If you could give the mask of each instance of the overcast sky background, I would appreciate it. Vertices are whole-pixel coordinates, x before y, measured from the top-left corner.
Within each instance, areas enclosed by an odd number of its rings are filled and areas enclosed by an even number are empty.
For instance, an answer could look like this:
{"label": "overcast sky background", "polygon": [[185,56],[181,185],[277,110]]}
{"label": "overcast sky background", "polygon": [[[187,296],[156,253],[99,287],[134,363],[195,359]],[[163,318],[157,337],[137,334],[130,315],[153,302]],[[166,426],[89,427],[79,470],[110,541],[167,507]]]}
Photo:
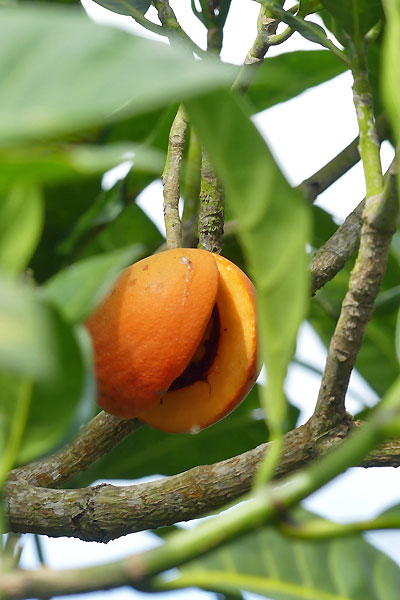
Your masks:
{"label": "overcast sky background", "polygon": [[[289,182],[296,185],[316,171],[341,150],[358,134],[351,92],[351,75],[344,74],[285,103],[280,104],[256,116],[254,120]],[[360,469],[351,469],[308,499],[304,504],[307,508],[328,518],[342,522],[373,517],[384,509],[400,501],[400,471],[392,468]],[[159,542],[154,535],[146,533],[131,534],[106,545],[64,538],[45,540],[44,549],[48,566],[56,568],[80,567],[117,559],[150,547]],[[255,37],[259,4],[250,0],[233,0],[226,27],[222,57],[224,61],[241,64]],[[359,164],[319,197],[318,204],[333,214],[338,223],[363,199],[365,189],[361,165]],[[312,414],[319,387],[319,376],[297,366],[291,366],[286,385],[287,395],[301,410],[301,423]],[[308,325],[303,325],[299,335],[297,357],[322,369],[324,365],[326,353],[321,343]],[[92,18],[98,22],[114,25],[133,32],[159,39],[135,24],[132,19],[112,14],[89,0],[84,0],[83,4]],[[204,48],[206,38],[204,27],[191,13],[189,0],[170,0],[182,27]],[[353,374],[348,395],[348,410],[355,413],[365,404],[372,406],[377,399],[374,393],[359,375]],[[140,204],[163,231],[161,182],[159,182],[151,185],[141,195]],[[367,533],[368,539],[386,552],[400,564],[400,532]],[[150,596],[125,588],[117,590],[91,594],[89,600],[117,600],[144,599]],[[271,50],[269,56],[285,51],[316,49],[316,45],[294,34],[288,42]],[[156,595],[170,599],[184,598],[188,600],[215,598],[215,595],[193,590]],[[22,563],[24,567],[35,568],[38,564],[32,538],[28,536],[29,540],[23,552]],[[393,157],[393,149],[386,142],[382,149],[383,166],[385,170]],[[155,8],[146,15],[155,20]],[[246,599],[255,599],[256,595],[246,594]],[[73,598],[89,598],[82,595]]]}

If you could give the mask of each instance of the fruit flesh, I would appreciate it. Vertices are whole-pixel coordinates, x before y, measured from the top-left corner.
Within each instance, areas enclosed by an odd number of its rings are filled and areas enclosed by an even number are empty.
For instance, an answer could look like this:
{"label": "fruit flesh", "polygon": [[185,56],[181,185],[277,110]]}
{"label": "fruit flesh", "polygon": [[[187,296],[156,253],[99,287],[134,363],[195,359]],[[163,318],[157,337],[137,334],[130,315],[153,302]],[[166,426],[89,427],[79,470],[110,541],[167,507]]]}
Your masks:
{"label": "fruit flesh", "polygon": [[159,402],[175,379],[184,371],[202,338],[214,306],[218,288],[219,274],[214,257],[206,251],[194,249],[177,249],[163,252],[140,261],[124,271],[110,294],[86,323],[92,337],[96,362],[96,373],[98,384],[98,403],[104,410],[122,418],[131,418]]}
{"label": "fruit flesh", "polygon": [[137,416],[142,420],[153,427],[169,432],[196,432],[217,421],[234,409],[249,392],[258,376],[257,359],[257,346],[256,313],[253,285],[243,272],[235,265],[223,257],[214,254],[219,273],[219,283],[216,304],[219,316],[219,332],[218,347],[213,361],[205,377],[189,385],[167,392],[160,402],[149,410]]}

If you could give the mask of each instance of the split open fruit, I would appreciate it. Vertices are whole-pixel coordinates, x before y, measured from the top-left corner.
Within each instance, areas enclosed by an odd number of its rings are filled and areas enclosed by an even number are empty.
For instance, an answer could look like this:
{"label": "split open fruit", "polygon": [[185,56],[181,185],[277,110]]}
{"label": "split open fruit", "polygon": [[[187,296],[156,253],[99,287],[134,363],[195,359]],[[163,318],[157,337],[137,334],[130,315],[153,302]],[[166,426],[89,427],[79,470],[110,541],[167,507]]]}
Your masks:
{"label": "split open fruit", "polygon": [[137,417],[153,427],[169,432],[196,432],[217,421],[232,411],[244,398],[253,386],[258,375],[257,358],[257,330],[254,288],[247,276],[233,263],[224,257],[201,250],[184,248],[170,250],[153,255],[134,264],[122,273],[111,292],[86,323],[93,341],[98,385],[98,403],[105,411],[123,418]]}

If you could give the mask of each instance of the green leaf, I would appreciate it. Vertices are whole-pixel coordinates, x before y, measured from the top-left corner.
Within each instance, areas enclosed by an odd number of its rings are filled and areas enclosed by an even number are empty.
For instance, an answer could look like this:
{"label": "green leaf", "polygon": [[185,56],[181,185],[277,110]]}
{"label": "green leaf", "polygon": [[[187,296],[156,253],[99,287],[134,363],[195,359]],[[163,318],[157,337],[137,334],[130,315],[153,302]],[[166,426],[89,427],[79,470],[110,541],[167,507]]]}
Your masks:
{"label": "green leaf", "polygon": [[143,248],[139,243],[130,247],[85,259],[71,265],[62,270],[47,282],[43,288],[44,297],[56,305],[69,322],[76,323],[81,321],[92,312],[95,307],[104,297],[123,268],[135,262],[143,253]]}
{"label": "green leaf", "polygon": [[335,46],[327,37],[325,30],[320,26],[312,22],[307,21],[284,10],[272,2],[268,2],[263,4],[272,15],[290,26],[294,31],[298,31],[305,39],[321,45],[327,48],[341,60],[347,64],[347,59],[344,53]]}
{"label": "green leaf", "polygon": [[322,5],[320,0],[300,0],[299,5],[298,16],[303,17],[318,11],[322,9]]}
{"label": "green leaf", "polygon": [[331,79],[346,70],[346,66],[327,50],[315,50],[313,51],[301,51],[289,52],[273,57],[267,57],[259,69],[255,78],[249,89],[247,96],[254,106],[256,112],[269,108],[277,103],[287,101],[308,89]]}
{"label": "green leaf", "polygon": [[400,364],[400,309],[399,309],[397,317],[395,335],[395,343],[397,358]]}
{"label": "green leaf", "polygon": [[17,184],[10,189],[0,200],[0,267],[10,274],[17,274],[25,268],[37,244],[42,229],[43,219],[43,210],[42,199],[38,189],[32,186]]}
{"label": "green leaf", "polygon": [[164,154],[160,151],[145,146],[126,143],[100,146],[82,145],[74,145],[61,147],[49,145],[43,146],[27,145],[0,150],[0,188],[7,188],[15,181],[30,183],[49,183],[64,182],[70,179],[78,179],[102,173],[130,159],[133,163],[133,170],[150,172],[158,174],[162,170],[164,162]]}
{"label": "green leaf", "polygon": [[93,0],[98,4],[116,13],[124,15],[131,16],[132,14],[132,8],[137,10],[144,14],[146,13],[151,4],[151,0]]}
{"label": "green leaf", "polygon": [[386,109],[398,144],[400,140],[400,73],[398,67],[400,63],[400,48],[398,42],[400,38],[400,4],[395,0],[383,0],[387,20],[385,40],[383,50],[383,60],[382,67],[383,73],[382,77],[384,101]]}
{"label": "green leaf", "polygon": [[[258,594],[277,600],[385,600],[397,598],[400,587],[400,567],[384,554],[373,547],[359,534],[327,541],[308,541],[294,540],[283,536],[275,528],[262,528],[180,568],[180,575],[166,580],[158,579],[158,589],[168,590],[193,586],[224,593],[231,593],[241,590]],[[304,515],[304,511],[297,511],[297,516]]]}
{"label": "green leaf", "polygon": [[321,0],[321,3],[343,29],[352,37],[360,35],[363,36],[383,17],[382,0]]}
{"label": "green leaf", "polygon": [[208,90],[229,86],[238,70],[215,60],[194,61],[189,53],[118,30],[96,25],[83,14],[72,7],[22,6],[14,10],[3,9],[0,25],[0,106],[2,117],[0,125],[0,143],[18,142],[57,135],[101,123],[112,122],[161,107],[173,100],[182,100]]}
{"label": "green leaf", "polygon": [[201,140],[211,157],[225,189],[227,202],[238,221],[239,235],[251,274],[256,284],[262,359],[267,367],[268,389],[268,415],[272,429],[280,427],[285,415],[285,404],[283,396],[283,382],[288,364],[293,353],[298,326],[304,316],[308,299],[308,279],[305,247],[309,237],[310,223],[309,207],[299,192],[290,187],[274,160],[267,146],[241,104],[231,96],[220,93],[207,96],[187,103],[188,110]]}

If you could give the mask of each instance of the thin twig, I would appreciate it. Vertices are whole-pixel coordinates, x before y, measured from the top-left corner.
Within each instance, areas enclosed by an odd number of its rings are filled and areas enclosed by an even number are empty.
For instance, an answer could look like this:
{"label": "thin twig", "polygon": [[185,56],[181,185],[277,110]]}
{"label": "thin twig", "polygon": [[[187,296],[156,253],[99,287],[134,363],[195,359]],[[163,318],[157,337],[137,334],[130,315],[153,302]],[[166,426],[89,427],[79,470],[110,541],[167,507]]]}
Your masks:
{"label": "thin twig", "polygon": [[364,199],[348,216],[343,223],[327,241],[316,252],[310,262],[309,268],[311,276],[311,294],[313,295],[329,281],[333,279],[357,250],[359,246],[361,228],[362,224],[362,215],[366,201]]}
{"label": "thin twig", "polygon": [[202,57],[206,56],[206,52],[197,45],[185,31],[184,31],[179,23],[173,10],[169,4],[168,0],[154,0],[153,4],[157,10],[159,21],[160,19],[164,33],[169,39],[172,46],[176,41],[182,45],[182,42],[192,51],[198,56]]}
{"label": "thin twig", "polygon": [[232,86],[232,90],[239,90],[242,94],[246,92],[255,76],[258,69],[262,64],[265,56],[270,46],[270,40],[276,33],[279,22],[277,19],[268,17],[264,8],[261,5],[257,23],[257,36],[251,48],[247,54],[243,64]]}
{"label": "thin twig", "polygon": [[[353,167],[360,160],[359,145],[360,140],[358,135],[350,144],[315,173],[298,186],[308,200],[313,203],[317,197]],[[387,138],[389,130],[386,118],[382,115],[377,119],[376,126],[376,131],[380,142]]]}
{"label": "thin twig", "polygon": [[166,164],[162,175],[164,202],[164,217],[166,232],[167,248],[178,248],[182,246],[182,228],[179,213],[180,187],[180,176],[188,126],[188,119],[184,107],[181,105],[178,110],[170,130]]}

